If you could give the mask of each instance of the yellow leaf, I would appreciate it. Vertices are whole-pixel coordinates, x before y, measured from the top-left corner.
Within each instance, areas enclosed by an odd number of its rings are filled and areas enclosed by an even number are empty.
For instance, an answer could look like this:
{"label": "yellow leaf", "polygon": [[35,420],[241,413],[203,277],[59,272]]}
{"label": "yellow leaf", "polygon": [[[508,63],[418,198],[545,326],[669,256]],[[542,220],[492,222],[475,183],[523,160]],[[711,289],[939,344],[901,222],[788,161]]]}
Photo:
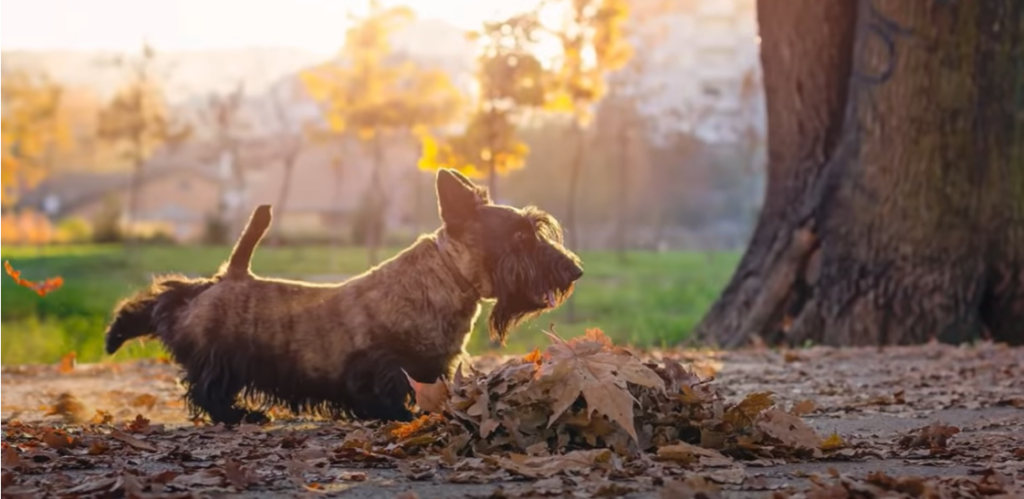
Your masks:
{"label": "yellow leaf", "polygon": [[726,410],[723,419],[736,428],[744,428],[751,425],[756,417],[774,404],[772,397],[773,392],[768,391],[763,392],[756,392],[749,395],[740,403]]}
{"label": "yellow leaf", "polygon": [[834,450],[842,448],[846,446],[846,443],[842,437],[837,433],[833,432],[821,442],[820,447],[821,450],[826,451]]}

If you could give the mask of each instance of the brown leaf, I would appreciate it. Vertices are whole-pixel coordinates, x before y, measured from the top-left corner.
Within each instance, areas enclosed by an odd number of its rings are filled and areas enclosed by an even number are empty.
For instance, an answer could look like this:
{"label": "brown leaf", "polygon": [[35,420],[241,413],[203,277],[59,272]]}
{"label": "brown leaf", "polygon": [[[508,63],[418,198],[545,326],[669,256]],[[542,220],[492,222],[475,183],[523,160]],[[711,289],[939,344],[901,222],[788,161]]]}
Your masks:
{"label": "brown leaf", "polygon": [[57,368],[58,372],[62,374],[66,374],[72,372],[76,364],[76,352],[72,351],[63,356],[60,360]]}
{"label": "brown leaf", "polygon": [[125,429],[133,433],[144,433],[146,429],[150,428],[150,420],[145,418],[140,414],[136,414],[134,419],[130,420],[132,421],[126,425],[125,424]]}
{"label": "brown leaf", "polygon": [[591,450],[577,450],[561,455],[537,457],[526,456],[521,454],[511,454],[509,458],[495,457],[485,457],[502,468],[514,473],[530,478],[547,478],[568,471],[587,471],[611,460],[612,452],[608,449],[593,449]]}
{"label": "brown leaf", "polygon": [[713,449],[708,449],[690,444],[685,442],[680,442],[676,444],[659,447],[656,455],[661,460],[671,461],[687,465],[697,462],[702,465],[711,467],[722,466],[731,466],[735,464],[734,460]]}
{"label": "brown leaf", "polygon": [[758,427],[767,435],[787,446],[796,449],[819,449],[820,439],[813,429],[806,424],[801,418],[776,409],[772,409],[763,413],[758,423]]}
{"label": "brown leaf", "polygon": [[58,449],[68,448],[74,446],[75,440],[70,436],[59,430],[47,429],[43,431],[41,438],[44,443],[51,448]]}
{"label": "brown leaf", "polygon": [[772,397],[772,392],[769,391],[750,393],[743,401],[727,410],[724,415],[724,420],[732,425],[733,427],[738,429],[747,427],[753,423],[757,416],[774,404]]}
{"label": "brown leaf", "polygon": [[659,492],[659,498],[664,499],[696,498],[711,499],[718,499],[722,497],[719,487],[715,484],[698,475],[692,475],[681,481],[674,480],[666,482],[664,486]]}
{"label": "brown leaf", "polygon": [[4,447],[2,455],[2,467],[5,469],[16,469],[25,466],[25,463],[16,449],[12,446],[4,442]]}
{"label": "brown leaf", "polygon": [[132,447],[141,450],[152,452],[155,452],[159,449],[154,445],[116,429],[113,429],[109,435],[113,438],[119,440]]}
{"label": "brown leaf", "polygon": [[96,409],[95,414],[90,420],[91,424],[99,425],[108,424],[113,421],[113,416],[109,412],[98,409]]}
{"label": "brown leaf", "polygon": [[91,442],[91,443],[87,451],[89,455],[99,455],[103,454],[109,450],[109,446],[104,442],[100,440],[95,440]]}
{"label": "brown leaf", "polygon": [[119,480],[117,477],[105,476],[91,479],[71,488],[65,490],[60,493],[63,495],[85,495],[105,491],[113,491],[118,484]]}
{"label": "brown leaf", "polygon": [[208,468],[195,473],[178,475],[167,483],[167,484],[185,488],[198,487],[210,487],[223,486],[226,482],[226,478],[222,470],[214,468]]}
{"label": "brown leaf", "polygon": [[793,406],[789,412],[795,416],[800,416],[811,413],[817,408],[816,404],[810,400],[803,400],[793,405]]}
{"label": "brown leaf", "polygon": [[227,479],[234,487],[240,490],[246,490],[253,484],[257,483],[258,479],[249,467],[243,467],[239,462],[230,458],[225,459],[224,472]]}
{"label": "brown leaf", "polygon": [[415,402],[418,407],[424,411],[434,413],[440,413],[445,410],[449,396],[449,387],[447,382],[442,377],[433,383],[422,383],[418,382],[409,376],[403,369],[403,371],[414,391],[415,395]]}
{"label": "brown leaf", "polygon": [[88,412],[85,406],[76,396],[69,392],[62,392],[57,396],[54,404],[43,416],[60,415],[67,424],[81,424],[89,419]]}
{"label": "brown leaf", "polygon": [[618,423],[635,441],[639,441],[634,425],[633,405],[636,401],[628,390],[627,382],[646,387],[664,389],[664,380],[629,352],[612,346],[610,341],[599,329],[588,329],[584,337],[574,338],[567,342],[551,333],[547,333],[555,342],[547,348],[546,355],[552,362],[542,367],[540,379],[550,390],[553,411],[548,421],[549,428],[572,404],[582,394],[587,404],[587,415],[595,411]]}

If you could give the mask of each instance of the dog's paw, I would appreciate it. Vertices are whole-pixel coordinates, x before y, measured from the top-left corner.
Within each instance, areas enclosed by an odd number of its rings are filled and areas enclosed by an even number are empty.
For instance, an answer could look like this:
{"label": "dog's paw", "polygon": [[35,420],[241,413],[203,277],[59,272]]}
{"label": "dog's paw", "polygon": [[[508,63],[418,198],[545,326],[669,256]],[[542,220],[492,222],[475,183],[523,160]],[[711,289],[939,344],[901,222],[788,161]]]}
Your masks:
{"label": "dog's paw", "polygon": [[243,419],[244,423],[257,425],[261,426],[271,423],[271,418],[267,414],[261,411],[250,411],[246,413]]}

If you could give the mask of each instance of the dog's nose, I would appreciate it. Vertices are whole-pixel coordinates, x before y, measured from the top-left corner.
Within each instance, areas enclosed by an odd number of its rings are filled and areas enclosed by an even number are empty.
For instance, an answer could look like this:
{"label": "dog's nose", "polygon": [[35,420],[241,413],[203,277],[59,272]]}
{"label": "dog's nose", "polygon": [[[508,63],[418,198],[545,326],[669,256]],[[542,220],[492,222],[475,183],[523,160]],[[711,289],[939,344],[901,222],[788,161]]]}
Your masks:
{"label": "dog's nose", "polygon": [[575,281],[582,277],[584,272],[582,267],[578,265],[573,265],[570,271],[570,280]]}

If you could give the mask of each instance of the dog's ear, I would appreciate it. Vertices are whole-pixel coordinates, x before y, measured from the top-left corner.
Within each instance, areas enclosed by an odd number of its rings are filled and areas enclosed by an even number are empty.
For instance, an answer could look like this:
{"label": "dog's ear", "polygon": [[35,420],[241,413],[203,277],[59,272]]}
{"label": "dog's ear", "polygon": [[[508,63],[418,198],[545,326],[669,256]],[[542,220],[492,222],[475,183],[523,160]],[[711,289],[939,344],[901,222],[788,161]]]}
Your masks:
{"label": "dog's ear", "polygon": [[474,216],[478,207],[490,203],[486,188],[478,186],[456,170],[448,169],[439,169],[437,173],[436,184],[440,215],[446,226],[457,226],[466,222]]}

